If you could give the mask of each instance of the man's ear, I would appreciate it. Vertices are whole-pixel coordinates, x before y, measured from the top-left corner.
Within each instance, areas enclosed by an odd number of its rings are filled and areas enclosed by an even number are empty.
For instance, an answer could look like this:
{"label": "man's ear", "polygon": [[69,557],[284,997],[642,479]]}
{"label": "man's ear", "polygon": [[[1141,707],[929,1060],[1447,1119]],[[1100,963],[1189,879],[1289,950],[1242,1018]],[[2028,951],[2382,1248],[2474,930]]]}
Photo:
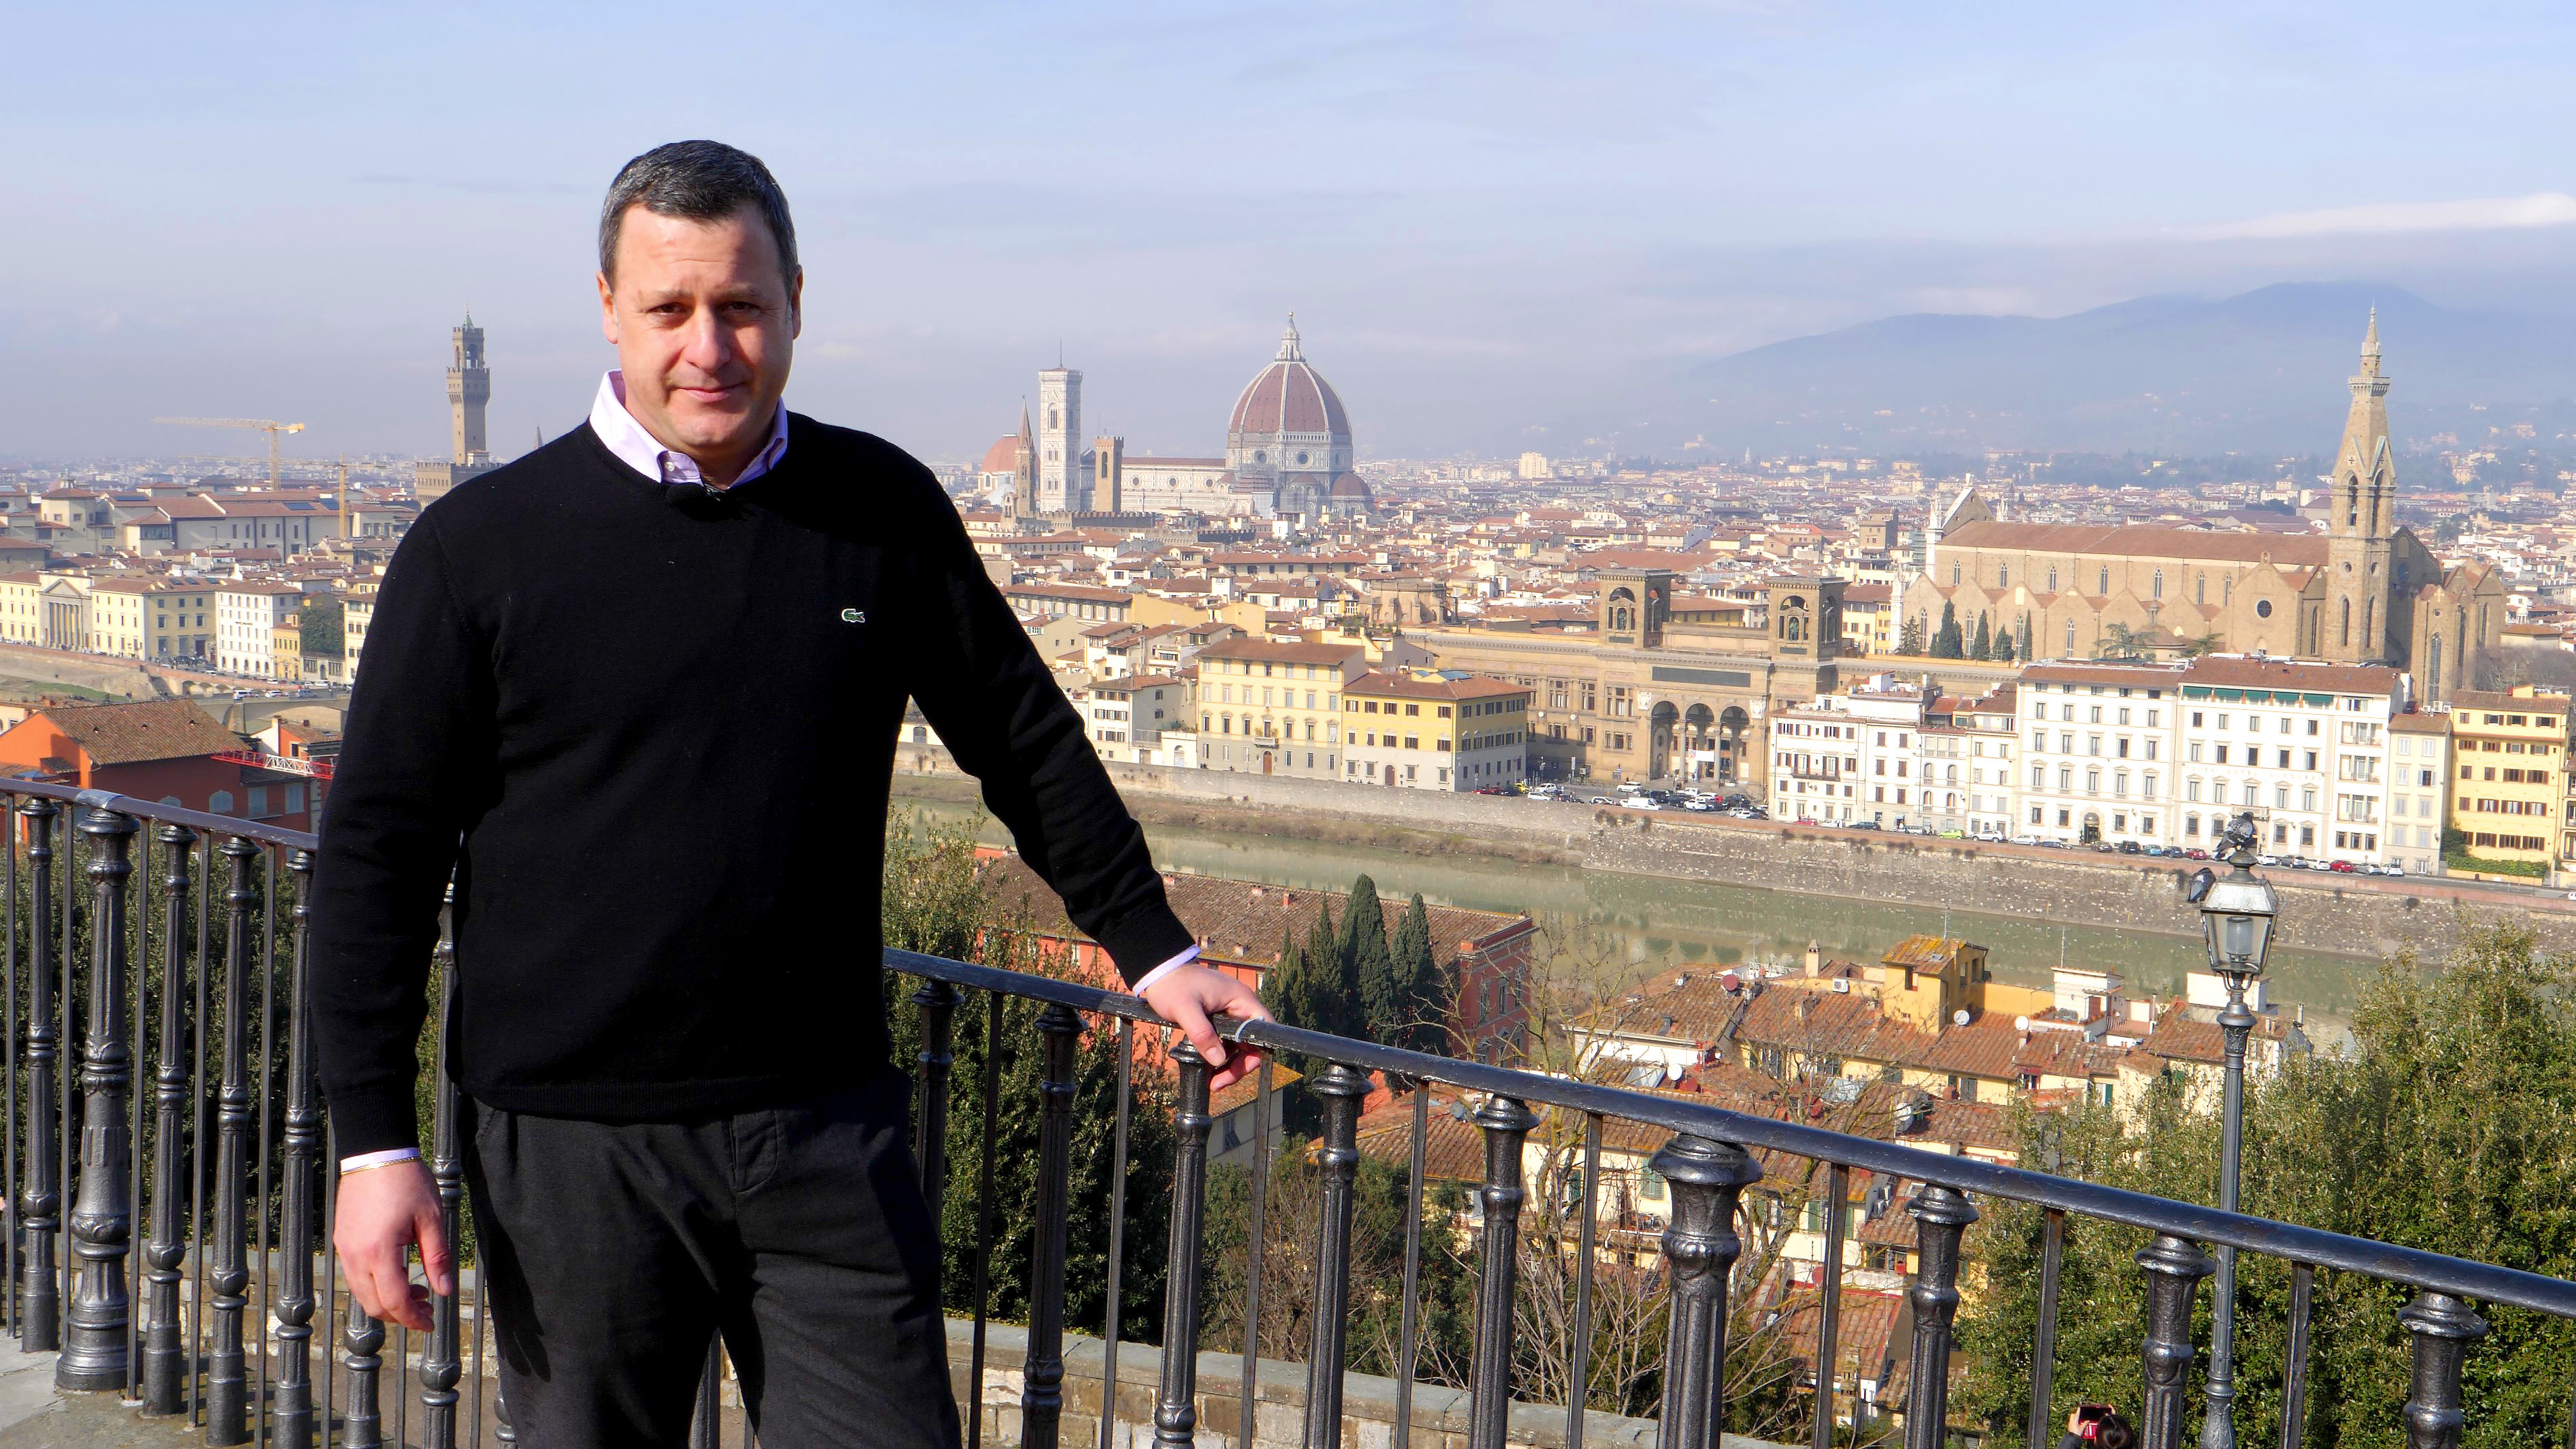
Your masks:
{"label": "man's ear", "polygon": [[620,331],[613,296],[613,289],[611,281],[604,272],[594,273],[602,311],[601,324],[604,338],[613,345],[620,344]]}
{"label": "man's ear", "polygon": [[790,282],[789,290],[790,332],[791,339],[801,338],[801,296],[804,273],[800,265]]}

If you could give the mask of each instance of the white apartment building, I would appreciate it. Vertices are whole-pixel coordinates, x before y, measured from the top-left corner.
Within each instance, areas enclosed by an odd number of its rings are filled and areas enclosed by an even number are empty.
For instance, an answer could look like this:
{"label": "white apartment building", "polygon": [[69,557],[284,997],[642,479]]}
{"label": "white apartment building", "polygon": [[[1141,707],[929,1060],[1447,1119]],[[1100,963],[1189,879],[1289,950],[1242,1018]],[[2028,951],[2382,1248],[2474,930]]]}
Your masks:
{"label": "white apartment building", "polygon": [[303,592],[295,585],[235,581],[216,586],[216,665],[224,671],[268,677],[274,672],[274,631],[280,621],[299,608]]}
{"label": "white apartment building", "polygon": [[2450,720],[2447,713],[2409,712],[2391,718],[2388,766],[2389,800],[2383,850],[2412,874],[2437,874],[2441,866],[2443,829],[2449,817],[2450,769]]}
{"label": "white apartment building", "polygon": [[1189,722],[1185,684],[1170,676],[1125,676],[1095,680],[1072,699],[1098,756],[1110,762],[1196,767],[1196,733]]}
{"label": "white apartment building", "polygon": [[[2007,837],[2017,832],[2012,761],[2018,739],[2018,686],[2009,684],[1994,687],[1984,698],[1957,703],[1952,715],[1952,727],[1964,741],[1967,776],[1961,828],[1971,836]],[[1950,793],[1945,775],[1944,794]]]}
{"label": "white apartment building", "polygon": [[2175,765],[2182,667],[2150,664],[2065,662],[2033,664],[2021,673],[2018,691],[2026,743],[2020,798],[2015,807],[2015,833],[2074,844],[2135,842],[2140,845],[2176,843],[2169,793]]}
{"label": "white apartment building", "polygon": [[2322,664],[2230,655],[2192,660],[2181,680],[2180,844],[2204,847],[2236,813],[2253,811],[2268,853],[2375,865],[2387,858],[2390,723],[2405,707],[2405,676],[2387,667]]}
{"label": "white apartment building", "polygon": [[378,586],[373,580],[352,585],[348,590],[343,607],[343,678],[354,682],[357,673],[367,631],[371,624]]}
{"label": "white apartment building", "polygon": [[1774,713],[1768,734],[1772,757],[1768,811],[1779,820],[1847,822],[1855,818],[1870,818],[1861,792],[1865,781],[1861,758],[1862,724],[1849,714],[1847,696],[1821,696],[1810,703]]}
{"label": "white apartment building", "polygon": [[1922,688],[1898,683],[1893,676],[1881,674],[1849,687],[1840,701],[1859,729],[1860,786],[1868,793],[1862,816],[1884,826],[1921,823],[1930,809],[1926,793],[1924,718],[1928,701]]}

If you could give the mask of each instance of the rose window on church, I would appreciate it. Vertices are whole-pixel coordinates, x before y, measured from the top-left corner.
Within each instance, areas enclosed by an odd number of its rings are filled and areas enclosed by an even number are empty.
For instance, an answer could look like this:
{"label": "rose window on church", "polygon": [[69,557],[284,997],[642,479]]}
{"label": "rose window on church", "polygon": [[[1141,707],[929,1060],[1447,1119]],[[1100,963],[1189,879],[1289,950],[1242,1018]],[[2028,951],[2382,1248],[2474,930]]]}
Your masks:
{"label": "rose window on church", "polygon": [[2255,606],[2255,612],[2258,618],[2269,618],[2273,611],[2271,600],[2258,600]]}

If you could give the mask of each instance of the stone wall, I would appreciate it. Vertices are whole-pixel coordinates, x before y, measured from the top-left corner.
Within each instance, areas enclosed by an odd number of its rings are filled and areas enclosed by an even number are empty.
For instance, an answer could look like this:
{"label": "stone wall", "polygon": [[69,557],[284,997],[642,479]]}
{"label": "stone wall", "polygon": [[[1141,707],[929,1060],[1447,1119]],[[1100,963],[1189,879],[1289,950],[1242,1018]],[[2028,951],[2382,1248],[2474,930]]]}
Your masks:
{"label": "stone wall", "polygon": [[[952,1384],[962,1411],[971,1403],[982,1421],[983,1443],[1019,1444],[1027,1330],[1013,1325],[988,1324],[982,1384],[972,1383],[971,1323],[951,1319],[947,1325]],[[1162,1353],[1151,1345],[1121,1344],[1118,1355],[1111,1449],[1151,1449]],[[1060,1443],[1070,1449],[1100,1445],[1100,1409],[1104,1389],[1105,1345],[1095,1338],[1067,1335]],[[1198,1357],[1195,1442],[1204,1449],[1237,1449],[1241,1441],[1241,1357],[1235,1353],[1202,1352]],[[1296,1449],[1303,1443],[1304,1366],[1265,1359],[1259,1366],[1252,1442],[1256,1449]],[[1393,1379],[1353,1373],[1345,1376],[1340,1449],[1393,1449],[1397,1383]],[[1416,1383],[1410,1406],[1410,1444],[1418,1449],[1465,1449],[1470,1397],[1464,1390]],[[1516,1402],[1510,1408],[1507,1436],[1513,1445],[1563,1449],[1567,1441],[1564,1407]],[[1655,1449],[1657,1422],[1595,1412],[1586,1414],[1584,1442],[1605,1449]],[[1724,1449],[1781,1449],[1772,1443],[1725,1434]]]}
{"label": "stone wall", "polygon": [[[1440,853],[1473,852],[1557,860],[1593,870],[1704,880],[1840,898],[1958,909],[2060,924],[2105,926],[2170,935],[2192,935],[2198,919],[2180,895],[2197,862],[1781,824],[1213,771],[1111,764],[1110,775],[1141,817],[1154,821],[1332,836],[1319,822],[1343,822],[1340,834],[1355,842]],[[2546,950],[2576,952],[2576,904],[2565,893],[2426,877],[2392,878],[2273,869],[2266,873],[2282,893],[2281,946],[2369,958],[2411,947],[2426,960],[2440,959],[2469,925],[2501,918],[2528,922]],[[961,795],[968,783],[943,751],[905,744],[896,763],[907,775],[950,778]]]}
{"label": "stone wall", "polygon": [[[1861,831],[1812,829],[1602,809],[1585,851],[1586,868],[1753,884],[1834,897],[1960,908],[1994,915],[2185,936],[2196,930],[2198,914],[2182,900],[2183,886],[2199,862],[2011,846]],[[2265,871],[2281,895],[2279,945],[2318,952],[2377,957],[2411,947],[2427,961],[2441,958],[2469,925],[2502,917],[2527,921],[2547,949],[2576,952],[2576,911],[2562,893],[2511,892],[2429,878],[2364,877],[2292,870]]]}

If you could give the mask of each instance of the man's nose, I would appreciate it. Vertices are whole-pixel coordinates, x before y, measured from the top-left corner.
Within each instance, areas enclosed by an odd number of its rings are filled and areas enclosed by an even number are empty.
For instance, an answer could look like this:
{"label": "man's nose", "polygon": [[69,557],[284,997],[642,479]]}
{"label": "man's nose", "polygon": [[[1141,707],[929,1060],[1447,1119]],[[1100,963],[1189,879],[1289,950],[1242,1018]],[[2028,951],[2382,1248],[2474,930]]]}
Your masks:
{"label": "man's nose", "polygon": [[737,356],[729,331],[720,325],[713,309],[701,308],[693,314],[687,327],[679,358],[682,363],[704,374],[712,380],[719,380]]}

